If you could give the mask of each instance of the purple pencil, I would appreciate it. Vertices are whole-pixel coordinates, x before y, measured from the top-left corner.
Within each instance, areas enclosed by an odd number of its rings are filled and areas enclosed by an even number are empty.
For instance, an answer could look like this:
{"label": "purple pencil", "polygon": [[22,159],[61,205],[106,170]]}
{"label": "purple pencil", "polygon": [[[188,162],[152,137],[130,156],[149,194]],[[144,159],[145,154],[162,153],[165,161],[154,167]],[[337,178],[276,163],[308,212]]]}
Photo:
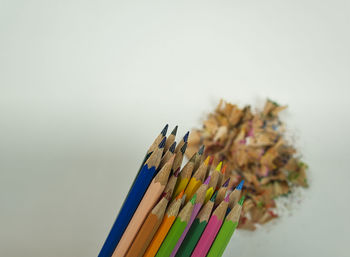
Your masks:
{"label": "purple pencil", "polygon": [[204,231],[193,252],[191,256],[192,257],[205,257],[207,254],[217,234],[220,229],[227,210],[228,206],[229,197],[227,196],[224,201],[222,201],[213,213]]}
{"label": "purple pencil", "polygon": [[170,257],[175,257],[175,256],[179,249],[189,230],[192,224],[200,210],[204,202],[206,194],[207,188],[208,190],[208,185],[211,177],[209,176],[205,181],[198,189],[195,194],[196,194],[196,201],[189,221],[179,240],[178,241],[171,254]]}

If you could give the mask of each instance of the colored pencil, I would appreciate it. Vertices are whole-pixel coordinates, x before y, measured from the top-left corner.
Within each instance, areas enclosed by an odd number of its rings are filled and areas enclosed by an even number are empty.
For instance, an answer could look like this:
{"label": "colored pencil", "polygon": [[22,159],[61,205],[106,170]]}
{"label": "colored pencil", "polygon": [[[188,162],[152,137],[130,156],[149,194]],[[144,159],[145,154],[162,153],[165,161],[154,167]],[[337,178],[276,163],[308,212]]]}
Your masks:
{"label": "colored pencil", "polygon": [[155,149],[146,161],[144,165],[135,180],[121,208],[113,225],[101,250],[98,257],[111,257],[114,251],[131,219],[150,183],[153,178],[161,159],[162,154],[165,143],[165,138],[162,133],[166,131],[167,125],[163,130],[160,136],[164,137],[156,149]]}
{"label": "colored pencil", "polygon": [[240,198],[242,189],[243,188],[244,180],[242,180],[237,187],[233,190],[229,196],[229,201],[228,212],[237,204]]}
{"label": "colored pencil", "polygon": [[218,234],[217,235],[215,240],[211,247],[207,256],[208,257],[221,257],[223,254],[238,224],[240,215],[241,212],[244,199],[244,195],[239,201],[233,208],[227,216]]}
{"label": "colored pencil", "polygon": [[176,156],[173,164],[172,171],[175,171],[181,168],[181,166],[185,152],[187,148],[187,142],[185,142],[181,148],[177,153],[175,149]]}
{"label": "colored pencil", "polygon": [[159,227],[164,216],[165,211],[168,203],[168,199],[166,197],[162,197],[161,199],[148,215],[137,234],[130,247],[125,257],[142,257],[153,237]]}
{"label": "colored pencil", "polygon": [[195,165],[196,154],[195,153],[182,169],[179,176],[177,183],[174,190],[173,197],[174,199],[181,191],[185,190],[186,187],[192,175],[193,170]]}
{"label": "colored pencil", "polygon": [[229,177],[223,185],[222,185],[218,191],[214,206],[218,206],[224,199],[226,196],[227,189],[230,179]]}
{"label": "colored pencil", "polygon": [[226,179],[224,177],[226,172],[227,166],[227,164],[226,164],[222,167],[221,172],[221,174],[218,181],[218,185],[217,190],[223,185],[224,182],[225,184]]}
{"label": "colored pencil", "polygon": [[197,216],[187,234],[176,255],[176,257],[190,257],[207,224],[213,208],[215,199],[216,199],[217,193],[215,192],[210,200],[203,207]]}
{"label": "colored pencil", "polygon": [[165,193],[167,194],[167,198],[170,199],[171,199],[171,197],[173,193],[174,189],[178,179],[179,173],[179,168],[175,173],[174,172],[168,181],[164,190],[164,194]]}
{"label": "colored pencil", "polygon": [[165,164],[174,154],[175,149],[176,145],[176,142],[173,142],[173,144],[171,146],[163,156],[159,165],[158,169],[161,169]]}
{"label": "colored pencil", "polygon": [[211,197],[216,189],[220,174],[222,163],[221,161],[217,166],[215,170],[213,171],[211,175],[211,179],[209,183],[207,192],[206,193],[205,202],[208,202]]}
{"label": "colored pencil", "polygon": [[184,136],[180,142],[178,144],[175,150],[175,153],[178,153],[183,146],[188,140],[189,134],[190,132],[188,131]]}
{"label": "colored pencil", "polygon": [[174,257],[179,249],[189,230],[191,226],[202,206],[204,202],[206,193],[210,179],[210,177],[208,177],[204,183],[199,187],[195,194],[196,194],[196,199],[195,203],[189,222],[188,222],[186,227],[173,250],[170,256],[170,257]]}
{"label": "colored pencil", "polygon": [[164,217],[162,222],[158,230],[154,236],[144,255],[144,257],[154,257],[156,254],[168,232],[173,224],[181,206],[182,198],[184,192],[182,191],[172,202],[169,206]]}
{"label": "colored pencil", "polygon": [[207,254],[218,232],[219,231],[225,217],[228,205],[228,198],[227,196],[214,211],[205,229],[194,250],[191,256],[194,257],[205,257]]}
{"label": "colored pencil", "polygon": [[148,214],[152,209],[158,200],[160,196],[164,190],[168,180],[172,165],[174,161],[175,156],[173,156],[164,166],[155,177],[150,184],[131,220],[118,244],[112,256],[115,257],[124,257],[127,251]]}
{"label": "colored pencil", "polygon": [[206,172],[209,160],[209,156],[199,167],[195,172],[193,176],[190,180],[185,190],[186,202],[190,199],[191,199],[194,194],[203,182],[205,177]]}
{"label": "colored pencil", "polygon": [[195,155],[195,162],[194,169],[192,170],[197,170],[201,163],[202,163],[202,159],[204,151],[205,146],[203,144]]}
{"label": "colored pencil", "polygon": [[166,125],[158,136],[154,141],[150,147],[149,148],[147,152],[148,153],[152,152],[157,149],[157,147],[164,138],[166,135],[168,128],[168,124],[166,124]]}
{"label": "colored pencil", "polygon": [[174,223],[168,233],[163,242],[156,255],[156,257],[169,257],[173,250],[176,244],[184,230],[191,216],[194,206],[196,199],[196,193],[192,198],[184,207],[180,212]]}
{"label": "colored pencil", "polygon": [[175,127],[172,131],[170,135],[168,137],[166,141],[164,149],[164,153],[167,152],[172,145],[174,143],[177,132],[178,126],[175,126]]}

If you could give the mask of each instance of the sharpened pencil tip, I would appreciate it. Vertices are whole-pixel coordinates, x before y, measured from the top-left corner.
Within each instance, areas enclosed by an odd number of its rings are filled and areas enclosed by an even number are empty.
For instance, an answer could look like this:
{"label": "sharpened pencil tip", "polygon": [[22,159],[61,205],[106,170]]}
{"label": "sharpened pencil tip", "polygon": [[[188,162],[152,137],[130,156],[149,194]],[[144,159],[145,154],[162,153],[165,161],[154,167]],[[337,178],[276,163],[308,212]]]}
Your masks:
{"label": "sharpened pencil tip", "polygon": [[163,137],[163,138],[159,145],[158,144],[158,148],[164,148],[166,140],[166,137]]}
{"label": "sharpened pencil tip", "polygon": [[244,180],[242,180],[236,188],[238,190],[242,190],[244,184]]}
{"label": "sharpened pencil tip", "polygon": [[174,142],[169,149],[170,152],[173,153],[174,153],[176,146],[176,142]]}
{"label": "sharpened pencil tip", "polygon": [[168,124],[167,123],[161,132],[162,135],[165,136],[167,132],[168,128]]}
{"label": "sharpened pencil tip", "polygon": [[209,165],[213,165],[212,164],[214,160],[214,156],[211,156],[209,161]]}
{"label": "sharpened pencil tip", "polygon": [[225,164],[222,169],[221,172],[223,174],[225,174],[227,166],[227,164]]}
{"label": "sharpened pencil tip", "polygon": [[228,194],[225,198],[224,200],[225,202],[229,202],[229,199],[230,195]]}
{"label": "sharpened pencil tip", "polygon": [[217,166],[216,169],[216,171],[220,172],[221,171],[222,163],[221,161]]}
{"label": "sharpened pencil tip", "polygon": [[204,163],[207,167],[208,166],[210,161],[210,156],[209,156],[205,159]]}
{"label": "sharpened pencil tip", "polygon": [[210,200],[210,201],[215,202],[215,200],[217,196],[218,191],[215,191]]}
{"label": "sharpened pencil tip", "polygon": [[200,155],[202,155],[204,153],[204,149],[205,147],[206,146],[202,145],[199,150],[198,153]]}
{"label": "sharpened pencil tip", "polygon": [[195,193],[190,201],[194,206],[197,196],[197,193],[196,195]]}
{"label": "sharpened pencil tip", "polygon": [[204,183],[202,184],[208,185],[210,181],[211,177],[212,176],[208,176]]}
{"label": "sharpened pencil tip", "polygon": [[180,168],[179,168],[174,172],[174,176],[177,177],[178,177],[178,176],[180,172]]}
{"label": "sharpened pencil tip", "polygon": [[172,135],[176,136],[178,127],[177,124],[174,129],[173,129],[171,133]]}
{"label": "sharpened pencil tip", "polygon": [[223,187],[227,187],[229,183],[230,179],[229,177],[222,186]]}
{"label": "sharpened pencil tip", "polygon": [[184,190],[182,190],[176,198],[176,200],[177,200],[182,198],[184,194]]}
{"label": "sharpened pencil tip", "polygon": [[245,199],[245,196],[242,196],[238,203],[238,204],[242,206]]}
{"label": "sharpened pencil tip", "polygon": [[183,146],[182,146],[180,150],[182,154],[184,154],[187,148],[187,144],[188,145],[186,141]]}
{"label": "sharpened pencil tip", "polygon": [[188,131],[183,138],[183,141],[186,142],[187,142],[189,135],[190,132]]}

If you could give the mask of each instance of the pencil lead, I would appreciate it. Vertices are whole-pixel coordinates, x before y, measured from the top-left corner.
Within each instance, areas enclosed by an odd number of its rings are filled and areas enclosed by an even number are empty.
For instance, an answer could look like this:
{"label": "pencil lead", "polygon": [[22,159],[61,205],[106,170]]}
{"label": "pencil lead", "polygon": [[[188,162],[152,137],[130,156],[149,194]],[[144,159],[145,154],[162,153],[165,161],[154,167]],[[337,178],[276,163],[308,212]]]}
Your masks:
{"label": "pencil lead", "polygon": [[245,199],[245,196],[242,196],[238,203],[238,204],[242,206]]}
{"label": "pencil lead", "polygon": [[183,138],[183,141],[186,142],[187,142],[189,135],[190,132],[188,131]]}
{"label": "pencil lead", "polygon": [[161,195],[160,199],[162,199],[162,198],[167,196],[167,193],[165,192],[164,191]]}
{"label": "pencil lead", "polygon": [[209,165],[213,165],[212,164],[214,160],[214,156],[211,156],[209,161]]}
{"label": "pencil lead", "polygon": [[208,166],[210,161],[210,156],[209,156],[205,159],[204,163],[207,167]]}
{"label": "pencil lead", "polygon": [[167,123],[161,132],[162,135],[165,136],[167,132],[168,128],[168,124]]}
{"label": "pencil lead", "polygon": [[208,185],[210,181],[211,177],[212,176],[208,176],[204,183],[202,184]]}
{"label": "pencil lead", "polygon": [[173,153],[174,153],[176,146],[176,142],[174,142],[169,149],[170,152]]}
{"label": "pencil lead", "polygon": [[171,133],[172,135],[176,136],[178,127],[177,124],[174,129],[173,129]]}
{"label": "pencil lead", "polygon": [[190,201],[194,206],[197,196],[197,193],[196,195],[195,193]]}
{"label": "pencil lead", "polygon": [[244,182],[244,180],[242,180],[238,186],[235,188],[238,190],[242,190]]}
{"label": "pencil lead", "polygon": [[227,195],[224,200],[225,202],[229,202],[229,199],[230,195]]}
{"label": "pencil lead", "polygon": [[222,186],[223,187],[227,187],[229,183],[230,179],[229,177]]}
{"label": "pencil lead", "polygon": [[215,202],[217,195],[218,191],[215,191],[210,200],[210,201]]}
{"label": "pencil lead", "polygon": [[202,155],[204,153],[204,149],[205,147],[206,146],[202,145],[199,150],[198,153],[200,155]]}
{"label": "pencil lead", "polygon": [[216,171],[220,172],[221,171],[222,163],[221,161],[217,166],[216,169]]}
{"label": "pencil lead", "polygon": [[223,174],[225,174],[227,166],[227,164],[225,164],[222,169],[221,172]]}
{"label": "pencil lead", "polygon": [[174,172],[174,176],[177,177],[178,177],[178,176],[180,172],[180,168],[179,168]]}
{"label": "pencil lead", "polygon": [[166,137],[164,137],[158,146],[158,148],[164,148],[166,140]]}
{"label": "pencil lead", "polygon": [[183,189],[176,198],[176,200],[181,199],[183,197],[184,191]]}
{"label": "pencil lead", "polygon": [[182,154],[184,154],[187,148],[187,142],[185,142],[183,146],[182,146],[180,150]]}

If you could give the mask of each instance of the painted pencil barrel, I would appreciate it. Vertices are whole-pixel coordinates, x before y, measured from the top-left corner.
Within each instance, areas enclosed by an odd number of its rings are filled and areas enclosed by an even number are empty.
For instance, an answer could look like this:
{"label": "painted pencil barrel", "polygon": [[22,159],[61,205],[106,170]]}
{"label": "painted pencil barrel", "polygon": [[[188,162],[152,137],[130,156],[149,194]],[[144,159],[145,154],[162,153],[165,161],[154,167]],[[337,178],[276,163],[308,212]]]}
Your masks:
{"label": "painted pencil barrel", "polygon": [[207,221],[200,222],[200,220],[199,219],[195,219],[183,242],[178,251],[176,255],[176,257],[190,257],[193,251],[203,232],[207,224]]}
{"label": "painted pencil barrel", "polygon": [[221,257],[223,254],[238,224],[237,222],[233,222],[230,220],[226,220],[223,224],[213,244],[210,249],[208,254],[207,257]]}
{"label": "painted pencil barrel", "polygon": [[98,256],[99,257],[111,257],[124,232],[128,225],[143,196],[151,181],[156,171],[155,167],[151,167],[149,170],[146,164],[141,170],[135,181],[133,186],[129,192],[123,205],[116,219],[106,240]]}
{"label": "painted pencil barrel", "polygon": [[187,223],[187,222],[182,221],[178,218],[176,218],[176,219],[168,234],[162,244],[156,255],[156,257],[169,257],[171,254],[177,242],[181,236],[186,227]]}

